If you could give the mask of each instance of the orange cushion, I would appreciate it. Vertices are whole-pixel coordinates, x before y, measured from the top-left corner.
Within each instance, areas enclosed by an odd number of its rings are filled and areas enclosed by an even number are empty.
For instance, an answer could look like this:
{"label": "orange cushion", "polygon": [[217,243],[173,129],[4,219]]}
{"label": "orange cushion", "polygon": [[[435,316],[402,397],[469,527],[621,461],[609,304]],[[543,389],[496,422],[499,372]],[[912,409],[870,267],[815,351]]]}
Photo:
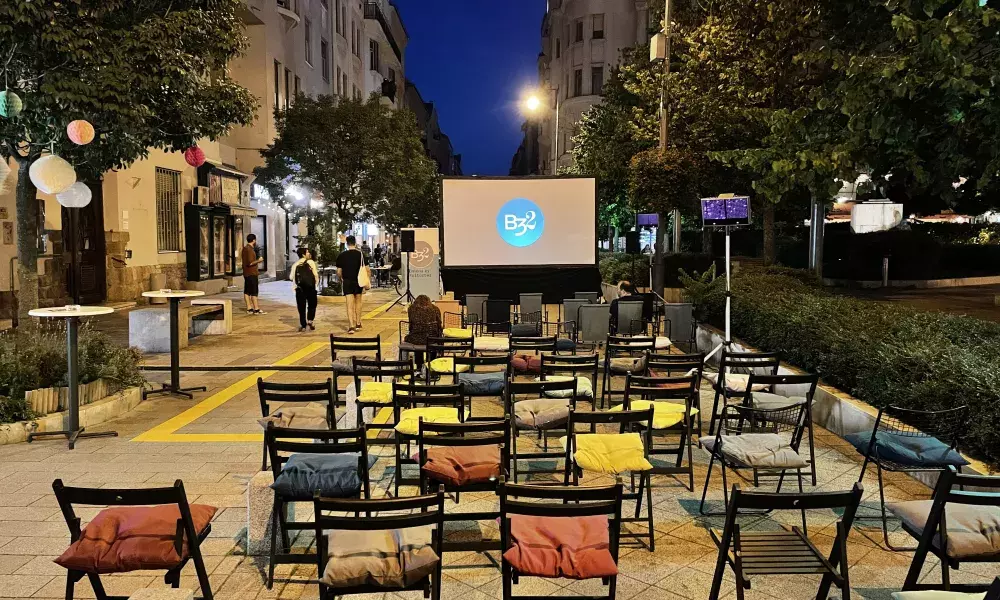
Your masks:
{"label": "orange cushion", "polygon": [[500,447],[495,445],[485,445],[481,446],[453,447],[436,447],[427,449],[427,461],[422,468],[433,479],[455,486],[459,486],[474,483],[482,483],[499,478],[500,474]]}
{"label": "orange cushion", "polygon": [[[102,510],[84,529],[80,539],[72,544],[55,562],[68,569],[100,574],[144,570],[172,569],[188,556],[188,544],[182,539],[180,555],[177,551],[179,508],[176,504],[162,506],[116,507]],[[189,506],[195,530],[201,533],[207,527],[217,511],[216,507],[194,504]]]}
{"label": "orange cushion", "polygon": [[533,373],[537,374],[541,372],[541,357],[537,355],[522,354],[514,356],[511,360],[511,366],[515,372],[524,373]]}
{"label": "orange cushion", "polygon": [[515,515],[509,518],[513,545],[504,553],[504,557],[520,574],[550,578],[588,579],[614,576],[618,574],[618,569],[609,549],[608,516],[601,515],[582,517],[539,517]]}

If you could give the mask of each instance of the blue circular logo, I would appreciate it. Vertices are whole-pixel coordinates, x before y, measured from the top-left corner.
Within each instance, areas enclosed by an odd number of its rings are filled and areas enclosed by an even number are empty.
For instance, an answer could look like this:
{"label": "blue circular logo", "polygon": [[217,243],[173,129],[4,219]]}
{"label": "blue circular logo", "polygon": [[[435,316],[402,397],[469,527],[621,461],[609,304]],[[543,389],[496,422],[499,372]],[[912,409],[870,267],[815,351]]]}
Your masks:
{"label": "blue circular logo", "polygon": [[496,221],[498,231],[501,237],[507,244],[517,247],[527,247],[538,241],[544,230],[544,217],[538,206],[533,202],[525,198],[516,198],[505,203],[498,213]]}

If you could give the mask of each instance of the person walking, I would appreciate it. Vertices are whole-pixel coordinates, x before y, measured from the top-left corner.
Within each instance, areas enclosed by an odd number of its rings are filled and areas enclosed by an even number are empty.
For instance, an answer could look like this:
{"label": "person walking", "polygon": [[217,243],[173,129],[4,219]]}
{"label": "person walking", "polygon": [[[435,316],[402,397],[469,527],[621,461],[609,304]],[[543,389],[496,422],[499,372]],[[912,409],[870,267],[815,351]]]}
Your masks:
{"label": "person walking", "polygon": [[314,322],[317,306],[317,283],[319,279],[318,268],[309,249],[301,246],[297,251],[299,259],[291,268],[290,278],[294,285],[300,324],[299,332],[305,331],[307,326],[310,330],[315,330]]}
{"label": "person walking", "polygon": [[383,248],[381,244],[377,244],[373,252],[373,265],[380,267],[383,265]]}
{"label": "person walking", "polygon": [[345,298],[348,321],[348,335],[362,328],[361,313],[363,294],[363,289],[359,283],[359,274],[364,265],[364,257],[361,251],[357,248],[355,236],[349,235],[346,239],[347,249],[338,256],[336,264],[338,278],[341,282]]}
{"label": "person walking", "polygon": [[260,309],[258,300],[259,290],[259,265],[265,260],[257,256],[257,239],[255,234],[251,233],[246,238],[247,242],[241,252],[241,258],[244,281],[244,298],[246,306],[247,314],[267,314]]}

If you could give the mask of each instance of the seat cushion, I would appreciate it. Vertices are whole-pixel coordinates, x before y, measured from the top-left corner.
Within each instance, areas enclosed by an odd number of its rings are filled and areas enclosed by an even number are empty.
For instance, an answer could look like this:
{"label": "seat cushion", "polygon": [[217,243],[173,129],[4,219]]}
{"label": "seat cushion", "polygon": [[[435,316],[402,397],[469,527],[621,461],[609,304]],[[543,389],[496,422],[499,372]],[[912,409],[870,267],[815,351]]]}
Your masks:
{"label": "seat cushion", "polygon": [[[282,467],[281,473],[270,487],[277,493],[289,500],[312,500],[314,492],[318,490],[324,497],[339,498],[356,496],[362,487],[362,479],[358,469],[359,458],[357,454],[329,454],[297,453],[292,455]],[[369,470],[375,463],[378,457],[369,455],[368,460]]]}
{"label": "seat cushion", "polygon": [[444,328],[442,332],[443,337],[463,339],[468,339],[473,337],[473,333],[471,328]]}
{"label": "seat cushion", "polygon": [[[593,383],[589,377],[581,376],[576,376],[576,398],[594,398]],[[553,390],[544,392],[545,396],[551,398],[569,398],[573,396],[573,390]],[[571,376],[548,375],[545,380],[553,382],[568,382],[575,379]],[[540,382],[540,377],[535,380]]]}
{"label": "seat cushion", "polygon": [[514,416],[517,427],[524,429],[530,429],[545,430],[559,427],[564,425],[568,419],[570,410],[569,399],[543,398],[518,401],[514,403]]}
{"label": "seat cushion", "polygon": [[461,373],[467,372],[469,369],[469,365],[465,364],[459,364],[456,369],[455,363],[453,357],[442,357],[434,359],[430,363],[430,368],[432,372],[443,374],[447,374],[456,372]]}
{"label": "seat cushion", "polygon": [[620,357],[610,359],[609,368],[611,372],[620,374],[629,373],[638,373],[644,371],[646,367],[646,358],[641,356],[639,357]]}
{"label": "seat cushion", "polygon": [[[630,410],[635,410],[639,411],[646,410],[652,405],[654,410],[653,427],[656,430],[667,429],[683,422],[685,405],[680,403],[665,401],[630,400]],[[619,412],[623,410],[623,405],[619,404],[609,410]],[[692,417],[698,414],[699,410],[692,407],[691,412]]]}
{"label": "seat cushion", "polygon": [[[159,506],[115,507],[102,510],[88,523],[79,540],[73,543],[55,562],[68,569],[101,574],[145,570],[173,569],[188,557],[188,544],[183,542],[179,555],[176,546],[180,512],[177,504]],[[217,511],[215,507],[191,503],[190,510],[195,530],[201,534],[208,526]]]}
{"label": "seat cushion", "polygon": [[920,591],[898,592],[893,592],[891,596],[893,600],[985,600],[986,592],[978,593],[967,593],[946,591],[930,590],[922,590]]}
{"label": "seat cushion", "polygon": [[537,374],[541,372],[541,357],[537,355],[531,355],[525,354],[512,357],[511,362],[511,366],[515,373],[532,373]]}
{"label": "seat cushion", "polygon": [[803,396],[784,396],[768,392],[755,391],[752,395],[752,399],[754,407],[768,410],[778,409],[805,403],[808,399]]}
{"label": "seat cushion", "polygon": [[603,515],[579,517],[541,517],[513,515],[510,520],[511,547],[505,551],[504,558],[519,574],[549,578],[588,579],[614,576],[619,572],[609,548],[608,518]]}
{"label": "seat cushion", "polygon": [[[790,446],[780,435],[767,433],[761,434],[748,433],[734,436],[721,436],[722,444],[720,449],[723,455],[732,462],[752,467],[765,468],[803,468],[809,465],[808,461],[795,452]],[[716,438],[708,438],[703,441],[704,446],[711,452],[715,452]]]}
{"label": "seat cushion", "polygon": [[353,363],[351,359],[342,359],[344,358],[333,361],[332,365],[332,369],[334,373],[339,374],[353,374]]}
{"label": "seat cushion", "polygon": [[285,428],[308,429],[325,430],[330,429],[327,407],[318,403],[309,403],[303,406],[284,406],[280,407],[267,417],[257,420],[265,429],[269,423],[273,423],[277,427]]}
{"label": "seat cushion", "polygon": [[[962,466],[970,464],[958,452],[936,438],[923,436],[907,436],[880,430],[876,436],[875,449],[879,458],[904,466],[921,467],[931,467]],[[854,446],[857,451],[863,455],[867,454],[872,434],[871,430],[845,435],[845,439]]]}
{"label": "seat cushion", "polygon": [[[577,465],[584,470],[595,473],[614,474],[647,471],[652,469],[653,465],[646,459],[642,439],[639,433],[612,434],[590,434],[576,433],[575,438],[574,458]],[[564,448],[566,438],[561,438]]]}
{"label": "seat cushion", "polygon": [[654,345],[655,349],[659,350],[666,349],[670,348],[672,344],[671,340],[665,336],[656,336],[654,340]]}
{"label": "seat cushion", "polygon": [[498,396],[503,393],[505,381],[505,374],[502,372],[489,372],[487,373],[463,373],[459,375],[458,382],[462,385],[463,393],[468,395],[477,396]]}
{"label": "seat cushion", "polygon": [[508,337],[490,336],[481,336],[474,338],[473,347],[476,351],[495,352],[505,352],[509,350],[510,346],[510,341]]}
{"label": "seat cushion", "polygon": [[500,447],[495,445],[485,445],[481,446],[449,447],[434,447],[426,449],[427,459],[422,469],[433,479],[456,487],[471,484],[483,483],[497,480],[501,474]]}
{"label": "seat cushion", "polygon": [[324,569],[321,580],[325,585],[335,588],[341,588],[368,585],[389,588],[402,588],[416,583],[436,570],[439,559],[431,545],[431,528],[410,528],[397,530],[373,531],[353,531],[335,530],[328,534],[329,559]]}
{"label": "seat cushion", "polygon": [[[982,558],[1000,555],[1000,507],[953,504],[946,504],[945,517],[947,528],[947,555],[956,559]],[[911,529],[919,533],[923,531],[933,500],[919,500],[893,503],[887,503],[887,507]],[[934,535],[933,541],[934,547],[939,547],[938,536]]]}
{"label": "seat cushion", "polygon": [[[728,374],[726,378],[726,389],[731,392],[744,393],[749,381],[749,375],[745,374]],[[703,373],[703,377],[714,385],[718,383],[718,372]],[[752,391],[763,391],[767,390],[769,386],[764,384],[755,384]]]}
{"label": "seat cushion", "polygon": [[362,388],[357,400],[363,402],[386,404],[392,404],[392,382],[367,381],[362,383]]}
{"label": "seat cushion", "polygon": [[577,344],[574,340],[567,338],[558,338],[556,341],[556,351],[569,352],[576,350]]}
{"label": "seat cushion", "polygon": [[419,434],[419,423],[421,419],[426,423],[459,423],[458,409],[450,407],[420,407],[401,411],[399,421],[395,428],[396,431],[405,435],[415,436]]}

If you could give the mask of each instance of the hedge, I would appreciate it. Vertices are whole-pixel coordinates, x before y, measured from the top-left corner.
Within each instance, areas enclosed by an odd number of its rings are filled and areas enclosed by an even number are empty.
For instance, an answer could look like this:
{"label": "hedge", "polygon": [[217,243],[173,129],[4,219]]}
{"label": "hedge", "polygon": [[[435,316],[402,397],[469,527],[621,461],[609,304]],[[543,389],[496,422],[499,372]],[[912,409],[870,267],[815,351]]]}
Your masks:
{"label": "hedge", "polygon": [[[824,381],[876,407],[895,406],[923,410],[939,410],[967,404],[970,414],[961,446],[962,450],[996,468],[1000,462],[1000,324],[958,315],[919,311],[903,305],[839,296],[822,290],[805,277],[780,269],[744,269],[733,278],[733,336],[763,350],[780,352],[783,361],[820,374]],[[699,300],[710,324],[722,325],[725,295],[718,286]]]}

